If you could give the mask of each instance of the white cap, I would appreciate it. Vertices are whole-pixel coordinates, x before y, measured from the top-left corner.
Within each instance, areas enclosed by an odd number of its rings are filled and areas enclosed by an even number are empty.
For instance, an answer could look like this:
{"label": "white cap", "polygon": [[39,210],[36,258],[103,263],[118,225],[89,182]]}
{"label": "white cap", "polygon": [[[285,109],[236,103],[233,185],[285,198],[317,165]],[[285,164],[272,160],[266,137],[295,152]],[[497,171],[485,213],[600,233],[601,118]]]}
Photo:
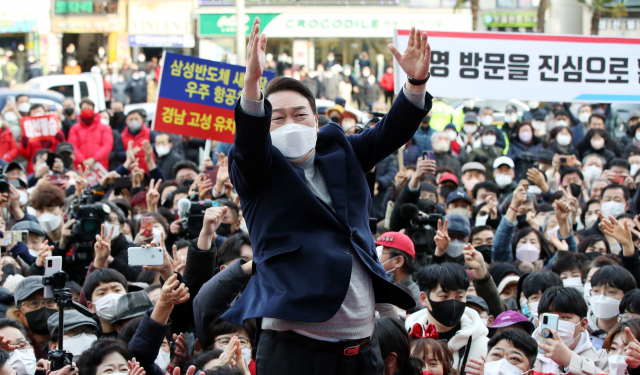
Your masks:
{"label": "white cap", "polygon": [[515,167],[514,163],[512,159],[506,156],[502,156],[495,159],[495,160],[493,164],[493,168],[496,169],[500,166],[504,164],[505,164],[513,168]]}
{"label": "white cap", "polygon": [[498,286],[498,293],[502,293],[503,289],[508,285],[512,283],[517,283],[520,277],[519,276],[511,275],[513,276],[508,276],[503,278]]}

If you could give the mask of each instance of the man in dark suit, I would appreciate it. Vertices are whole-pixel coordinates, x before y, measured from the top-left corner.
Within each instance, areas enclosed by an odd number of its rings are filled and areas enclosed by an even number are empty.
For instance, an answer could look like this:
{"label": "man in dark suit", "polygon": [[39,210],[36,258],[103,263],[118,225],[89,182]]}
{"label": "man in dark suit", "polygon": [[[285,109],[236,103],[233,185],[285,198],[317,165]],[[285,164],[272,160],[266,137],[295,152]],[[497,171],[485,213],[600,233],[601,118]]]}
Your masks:
{"label": "man in dark suit", "polygon": [[412,29],[404,56],[391,44],[390,50],[410,78],[387,115],[374,127],[358,135],[346,136],[339,124],[330,123],[318,131],[314,96],[304,84],[289,78],[274,78],[263,96],[258,82],[264,70],[266,35],[259,35],[259,21],[256,17],[247,48],[248,61],[242,97],[235,109],[236,131],[235,141],[229,152],[230,177],[239,195],[253,245],[254,261],[252,277],[241,297],[221,318],[240,326],[245,319],[256,318],[261,329],[256,357],[257,371],[260,375],[313,373],[322,374],[381,374],[385,366],[389,370],[395,366],[395,356],[381,358],[377,338],[373,335],[375,303],[389,303],[408,310],[416,305],[411,296],[390,282],[377,256],[368,221],[371,199],[364,174],[412,138],[421,121],[431,108],[431,97],[426,91],[430,54],[426,33]]}

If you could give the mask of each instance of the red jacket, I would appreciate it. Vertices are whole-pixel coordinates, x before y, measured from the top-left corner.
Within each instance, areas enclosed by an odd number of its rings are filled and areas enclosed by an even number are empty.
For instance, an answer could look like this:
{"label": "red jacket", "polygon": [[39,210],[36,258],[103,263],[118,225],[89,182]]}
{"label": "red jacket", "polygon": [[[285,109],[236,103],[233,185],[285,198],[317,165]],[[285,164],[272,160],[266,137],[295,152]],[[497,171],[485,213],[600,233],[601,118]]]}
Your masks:
{"label": "red jacket", "polygon": [[145,160],[145,155],[142,144],[144,140],[151,142],[150,138],[150,134],[151,130],[146,126],[143,125],[139,132],[135,136],[129,132],[128,126],[124,129],[120,136],[121,143],[123,148],[116,147],[117,151],[123,150],[126,152],[129,142],[132,141],[134,142],[133,148],[138,147],[141,149],[136,155],[138,159],[139,168],[143,169],[146,172],[148,172],[148,167]]}
{"label": "red jacket", "polygon": [[379,83],[383,90],[386,91],[394,91],[394,74],[384,73]]}
{"label": "red jacket", "polygon": [[18,147],[13,136],[12,131],[8,128],[2,128],[0,131],[0,157],[7,162],[10,162],[18,156]]}
{"label": "red jacket", "polygon": [[27,173],[30,174],[34,172],[33,165],[33,159],[36,153],[41,149],[45,148],[54,153],[58,144],[65,141],[64,133],[60,129],[54,138],[50,140],[45,140],[33,141],[28,139],[23,130],[18,147],[20,156],[21,156],[27,160]]}
{"label": "red jacket", "polygon": [[111,127],[102,123],[100,114],[96,113],[92,123],[88,125],[81,121],[75,124],[70,128],[68,141],[73,145],[75,154],[75,162],[80,164],[85,160],[93,157],[98,162],[100,162],[105,169],[109,169],[109,155],[113,147],[113,135]]}

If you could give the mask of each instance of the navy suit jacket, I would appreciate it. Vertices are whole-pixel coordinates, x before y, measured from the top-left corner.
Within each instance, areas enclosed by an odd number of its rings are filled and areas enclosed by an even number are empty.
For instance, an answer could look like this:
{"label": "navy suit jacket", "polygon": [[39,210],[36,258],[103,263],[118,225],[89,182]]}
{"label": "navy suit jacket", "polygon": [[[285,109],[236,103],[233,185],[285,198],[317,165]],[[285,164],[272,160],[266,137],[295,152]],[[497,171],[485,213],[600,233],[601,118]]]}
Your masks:
{"label": "navy suit jacket", "polygon": [[401,92],[389,112],[376,126],[358,135],[345,136],[341,126],[330,122],[318,132],[315,162],[322,171],[335,211],[315,196],[306,184],[303,170],[290,163],[271,143],[270,128],[272,107],[268,99],[264,101],[265,117],[251,116],[243,112],[238,101],[235,110],[236,130],[235,141],[229,152],[229,169],[231,181],[239,195],[252,242],[254,261],[252,278],[239,299],[221,318],[240,326],[245,319],[264,317],[312,322],[324,322],[334,316],[344,301],[350,281],[353,257],[359,257],[370,271],[376,303],[390,303],[407,310],[415,306],[414,298],[387,280],[386,272],[377,258],[374,241],[369,228],[371,197],[364,174],[413,137],[421,121],[431,108],[431,95],[426,95],[426,109],[422,110],[410,103]]}

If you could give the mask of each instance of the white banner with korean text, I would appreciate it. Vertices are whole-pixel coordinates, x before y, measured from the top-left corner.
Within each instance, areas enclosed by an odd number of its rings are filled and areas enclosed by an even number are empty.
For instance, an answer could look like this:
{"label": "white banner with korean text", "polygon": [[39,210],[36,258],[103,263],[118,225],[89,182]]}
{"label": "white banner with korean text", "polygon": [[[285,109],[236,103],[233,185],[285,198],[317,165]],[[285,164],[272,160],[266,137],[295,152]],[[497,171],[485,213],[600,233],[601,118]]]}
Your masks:
{"label": "white banner with korean text", "polygon": [[[436,97],[456,98],[477,98],[499,100],[517,99],[522,100],[600,102],[640,102],[640,39],[632,38],[589,36],[560,36],[541,34],[507,33],[448,32],[428,32],[428,39],[432,50],[430,71],[432,76],[427,84],[427,90]],[[410,30],[395,29],[394,43],[402,53],[408,44]],[[397,93],[406,81],[406,76],[394,59],[395,89]]]}

